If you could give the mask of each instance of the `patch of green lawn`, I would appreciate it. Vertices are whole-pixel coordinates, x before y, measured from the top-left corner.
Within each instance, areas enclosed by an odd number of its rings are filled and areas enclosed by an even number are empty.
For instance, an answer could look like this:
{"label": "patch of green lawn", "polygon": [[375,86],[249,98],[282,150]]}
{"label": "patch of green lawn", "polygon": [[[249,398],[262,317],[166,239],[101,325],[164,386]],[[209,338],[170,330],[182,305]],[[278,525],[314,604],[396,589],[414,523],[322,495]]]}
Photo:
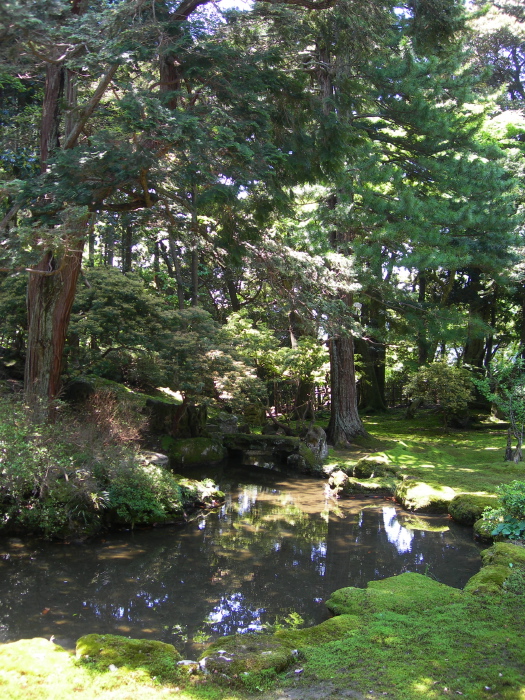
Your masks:
{"label": "patch of green lawn", "polygon": [[327,461],[326,467],[337,464],[344,465],[354,464],[362,454],[361,449],[382,451],[388,456],[392,464],[400,468],[400,475],[408,475],[419,481],[426,481],[453,488],[457,493],[469,493],[481,495],[494,495],[498,485],[525,477],[525,467],[521,464],[516,465],[503,460],[507,436],[504,431],[486,428],[468,431],[444,431],[437,416],[428,413],[415,420],[406,420],[400,413],[393,412],[384,416],[364,418],[364,423],[372,438],[356,439],[356,451],[332,451]]}

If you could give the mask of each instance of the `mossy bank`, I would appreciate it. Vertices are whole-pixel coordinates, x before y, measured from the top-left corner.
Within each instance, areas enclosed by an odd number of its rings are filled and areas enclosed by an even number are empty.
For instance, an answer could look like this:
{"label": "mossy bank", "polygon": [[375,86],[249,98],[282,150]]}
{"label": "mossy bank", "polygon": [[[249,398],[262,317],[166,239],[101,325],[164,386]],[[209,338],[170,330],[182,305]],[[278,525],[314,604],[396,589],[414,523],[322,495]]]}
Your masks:
{"label": "mossy bank", "polygon": [[525,699],[525,584],[504,585],[518,571],[525,572],[525,548],[500,542],[483,553],[483,572],[497,571],[498,587],[480,588],[474,576],[462,592],[424,576],[410,572],[367,584],[367,589],[346,588],[335,591],[326,603],[334,617],[310,629],[281,629],[257,635],[236,635],[218,640],[204,654],[200,662],[183,660],[173,646],[149,640],[131,640],[111,635],[89,635],[78,640],[76,658],[44,639],[26,640],[0,646],[0,694],[7,700],[66,698],[70,697],[115,699],[176,697],[185,700],[243,700],[257,696],[268,700],[303,699],[371,698],[384,697],[394,700],[418,700],[463,696],[473,700],[496,698],[503,700]]}

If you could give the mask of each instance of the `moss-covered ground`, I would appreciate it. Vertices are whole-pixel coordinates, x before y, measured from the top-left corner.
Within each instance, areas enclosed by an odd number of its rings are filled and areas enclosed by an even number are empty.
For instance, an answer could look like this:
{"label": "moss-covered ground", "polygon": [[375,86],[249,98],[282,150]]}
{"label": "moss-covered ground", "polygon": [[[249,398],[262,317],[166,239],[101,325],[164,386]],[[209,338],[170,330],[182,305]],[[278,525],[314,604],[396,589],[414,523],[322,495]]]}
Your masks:
{"label": "moss-covered ground", "polygon": [[477,429],[466,431],[449,430],[445,432],[438,416],[431,412],[421,412],[416,420],[405,420],[403,411],[392,411],[387,415],[364,417],[364,423],[371,436],[367,438],[357,438],[353,449],[348,451],[331,451],[326,465],[352,465],[361,457],[371,452],[381,451],[387,455],[393,465],[399,467],[400,475],[408,474],[419,481],[430,482],[453,488],[457,492],[485,495],[494,495],[497,485],[525,477],[525,462],[517,465],[503,461],[506,442],[506,432],[495,423],[480,423]]}
{"label": "moss-covered ground", "polygon": [[[218,679],[219,673],[202,676],[178,672],[171,678],[157,677],[147,663],[122,666],[81,661],[45,640],[26,640],[0,646],[0,699],[5,700],[63,700],[70,698],[116,700],[156,700],[164,697],[185,700],[246,700],[257,697],[267,700],[335,700],[339,698],[409,700],[434,700],[461,696],[473,700],[525,700],[525,594],[522,583],[512,590],[497,586],[493,595],[480,595],[448,589],[412,573],[372,584],[369,590],[332,596],[332,609],[341,616],[327,625],[297,632],[277,632],[274,638],[297,649],[290,667],[278,673],[268,669],[244,678]],[[437,417],[430,414],[410,423],[394,412],[386,417],[367,419],[366,424],[373,437],[364,439],[351,451],[331,454],[330,461],[335,464],[352,464],[368,452],[381,451],[402,471],[415,479],[454,488],[458,492],[493,496],[499,484],[524,477],[525,467],[504,462],[505,432],[495,429],[444,433]],[[499,560],[490,563],[503,567],[509,564]]]}

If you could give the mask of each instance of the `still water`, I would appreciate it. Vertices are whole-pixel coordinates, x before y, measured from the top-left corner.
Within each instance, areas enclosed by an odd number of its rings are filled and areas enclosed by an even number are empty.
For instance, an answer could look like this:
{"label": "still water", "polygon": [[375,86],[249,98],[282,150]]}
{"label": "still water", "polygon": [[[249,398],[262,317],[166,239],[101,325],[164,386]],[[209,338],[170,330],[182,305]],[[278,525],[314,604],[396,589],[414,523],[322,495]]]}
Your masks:
{"label": "still water", "polygon": [[225,505],[211,512],[203,512],[183,526],[118,533],[79,546],[21,540],[16,538],[0,539],[0,643],[35,636],[49,637],[71,649],[79,636],[95,631],[171,642],[188,658],[193,658],[212,640],[230,633],[260,630],[296,611],[309,626],[329,617],[323,602],[333,590],[346,586],[365,587],[367,582],[407,571],[426,573],[449,585],[461,587],[480,567],[479,549],[472,540],[472,530],[455,525],[447,516],[412,516],[384,499],[326,499],[324,481],[269,472],[226,469],[205,475],[215,478],[227,494]]}

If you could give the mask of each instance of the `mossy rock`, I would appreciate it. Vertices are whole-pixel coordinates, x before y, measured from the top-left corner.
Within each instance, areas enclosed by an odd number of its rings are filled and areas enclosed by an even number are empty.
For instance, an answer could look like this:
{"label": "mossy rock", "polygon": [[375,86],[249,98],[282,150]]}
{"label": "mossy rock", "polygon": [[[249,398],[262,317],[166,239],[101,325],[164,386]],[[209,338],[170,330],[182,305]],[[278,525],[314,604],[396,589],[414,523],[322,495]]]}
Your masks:
{"label": "mossy rock", "polygon": [[484,567],[491,565],[499,565],[509,567],[519,566],[525,569],[525,547],[516,544],[505,542],[498,542],[491,547],[481,552],[481,555]]}
{"label": "mossy rock", "polygon": [[388,456],[384,453],[375,453],[362,458],[358,460],[352,469],[352,476],[359,478],[373,478],[397,474],[397,468],[392,465]]}
{"label": "mossy rock", "polygon": [[437,582],[429,577],[410,572],[406,572],[398,576],[391,577],[378,581],[369,582],[366,589],[350,587],[337,590],[330,597],[326,603],[329,610],[336,615],[348,615],[369,616],[370,614],[388,611],[404,614],[424,611],[450,604],[461,600],[462,592],[456,589]]}
{"label": "mossy rock", "polygon": [[320,475],[324,474],[319,456],[309,447],[305,444],[301,442],[298,448],[298,452],[288,456],[286,461],[287,467],[304,474]]}
{"label": "mossy rock", "polygon": [[396,498],[403,506],[406,510],[433,512],[437,513],[442,512],[448,512],[449,504],[456,495],[454,489],[443,485],[407,479],[397,483],[395,494]]}
{"label": "mossy rock", "polygon": [[488,496],[480,496],[472,494],[459,494],[450,501],[448,508],[448,512],[455,521],[463,525],[472,526],[476,521],[480,519],[485,508],[495,505],[495,499]]}
{"label": "mossy rock", "polygon": [[272,636],[264,634],[240,634],[224,637],[212,644],[201,657],[201,664],[208,673],[216,673],[231,679],[237,677],[241,674],[257,672],[270,669],[278,673],[286,669],[296,658],[292,648]]}
{"label": "mossy rock", "polygon": [[197,480],[188,478],[181,475],[175,475],[180,488],[184,504],[188,506],[202,505],[213,506],[223,502],[225,498],[225,493],[219,490],[214,481],[210,479]]}
{"label": "mossy rock", "polygon": [[311,646],[317,646],[341,639],[359,627],[362,623],[361,619],[355,615],[342,614],[338,616],[331,618],[313,627],[295,630],[283,629],[276,632],[274,637],[286,645],[299,649]]}
{"label": "mossy rock", "polygon": [[483,542],[489,543],[493,542],[495,538],[492,534],[493,528],[494,530],[494,525],[486,521],[482,518],[481,518],[475,522],[473,526],[474,533],[474,537],[479,540]]}
{"label": "mossy rock", "polygon": [[366,493],[372,493],[376,495],[393,495],[396,491],[397,479],[391,475],[382,477],[370,478],[369,479],[363,478],[348,477],[341,486],[343,494]]}
{"label": "mossy rock", "polygon": [[220,462],[226,457],[226,451],[221,443],[210,438],[200,437],[174,441],[167,444],[167,449],[172,465],[181,466],[192,466],[200,464],[211,464]]}
{"label": "mossy rock", "polygon": [[107,670],[110,665],[131,670],[141,670],[148,676],[167,681],[176,680],[180,675],[181,671],[177,664],[182,658],[173,645],[158,641],[141,639],[132,639],[115,635],[88,634],[78,640],[76,646],[76,655],[82,662],[95,665],[99,670]]}
{"label": "mossy rock", "polygon": [[507,566],[499,565],[489,565],[482,568],[479,572],[469,579],[463,590],[467,593],[478,595],[497,595],[503,593],[503,585],[508,576],[512,573],[512,569]]}

